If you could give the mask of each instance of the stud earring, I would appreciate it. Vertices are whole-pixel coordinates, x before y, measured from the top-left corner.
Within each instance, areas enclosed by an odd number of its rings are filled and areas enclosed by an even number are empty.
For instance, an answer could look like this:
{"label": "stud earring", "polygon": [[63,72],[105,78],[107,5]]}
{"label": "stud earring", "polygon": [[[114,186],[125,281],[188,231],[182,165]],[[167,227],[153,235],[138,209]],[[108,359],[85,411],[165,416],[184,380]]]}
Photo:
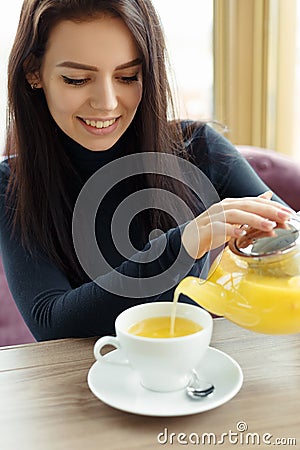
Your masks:
{"label": "stud earring", "polygon": [[39,82],[38,84],[38,82],[34,82],[36,83],[33,83],[30,85],[32,90],[34,90],[38,89]]}

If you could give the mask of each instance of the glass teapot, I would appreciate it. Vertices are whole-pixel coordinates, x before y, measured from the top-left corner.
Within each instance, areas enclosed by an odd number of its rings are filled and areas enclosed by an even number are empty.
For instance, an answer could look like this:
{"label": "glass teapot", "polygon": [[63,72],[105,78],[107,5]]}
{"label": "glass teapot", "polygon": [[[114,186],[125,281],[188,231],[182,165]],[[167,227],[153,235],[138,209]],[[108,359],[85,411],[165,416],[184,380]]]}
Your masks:
{"label": "glass teapot", "polygon": [[186,277],[176,288],[175,297],[181,293],[188,296],[211,313],[224,317],[240,326],[256,332],[271,334],[288,334],[300,332],[300,217],[296,215],[287,223],[286,228],[275,228],[272,233],[267,233],[248,227],[244,236],[237,238],[232,238],[220,258],[216,259],[210,269],[207,280],[203,280],[195,277]]}

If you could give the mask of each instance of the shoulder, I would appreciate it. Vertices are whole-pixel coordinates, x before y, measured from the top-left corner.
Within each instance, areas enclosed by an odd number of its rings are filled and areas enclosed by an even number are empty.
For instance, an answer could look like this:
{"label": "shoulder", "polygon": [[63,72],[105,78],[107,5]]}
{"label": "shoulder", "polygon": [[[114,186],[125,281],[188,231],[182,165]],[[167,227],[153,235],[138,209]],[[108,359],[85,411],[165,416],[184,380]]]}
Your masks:
{"label": "shoulder", "polygon": [[[226,188],[231,179],[237,177],[241,172],[244,176],[249,171],[248,164],[245,159],[230,141],[225,137],[221,131],[217,131],[213,126],[206,123],[187,122],[183,124],[183,131],[185,138],[187,152],[191,160],[209,179],[219,193],[226,192]],[[185,136],[189,136],[188,140]],[[184,132],[186,128],[187,133]]]}
{"label": "shoulder", "polygon": [[235,148],[231,142],[224,136],[224,131],[222,131],[220,126],[217,127],[221,130],[220,131],[216,130],[217,125],[207,123],[192,121],[182,121],[181,126],[183,131],[184,139],[187,149],[193,150],[197,150],[199,151],[201,147],[203,150],[212,154],[215,153],[223,153],[228,156],[232,155],[236,156],[240,154]]}
{"label": "shoulder", "polygon": [[182,127],[186,149],[193,162],[204,170],[221,170],[223,166],[229,167],[234,166],[236,162],[242,158],[240,153],[229,140],[225,137],[221,131],[217,131],[212,124],[190,121],[182,122]]}

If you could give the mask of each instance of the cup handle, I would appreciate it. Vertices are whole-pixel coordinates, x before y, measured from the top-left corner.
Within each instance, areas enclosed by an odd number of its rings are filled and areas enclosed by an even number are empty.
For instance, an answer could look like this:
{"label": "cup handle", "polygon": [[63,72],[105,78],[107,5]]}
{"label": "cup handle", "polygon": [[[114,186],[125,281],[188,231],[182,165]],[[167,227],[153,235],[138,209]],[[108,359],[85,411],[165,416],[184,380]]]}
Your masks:
{"label": "cup handle", "polygon": [[96,360],[99,360],[104,361],[108,363],[115,364],[120,364],[124,365],[124,364],[128,365],[129,363],[126,357],[122,355],[118,360],[114,360],[112,359],[108,360],[103,358],[106,356],[101,354],[101,350],[104,346],[109,345],[110,345],[121,351],[123,354],[120,343],[117,337],[109,336],[105,336],[100,338],[96,341],[96,342],[94,346],[94,355]]}

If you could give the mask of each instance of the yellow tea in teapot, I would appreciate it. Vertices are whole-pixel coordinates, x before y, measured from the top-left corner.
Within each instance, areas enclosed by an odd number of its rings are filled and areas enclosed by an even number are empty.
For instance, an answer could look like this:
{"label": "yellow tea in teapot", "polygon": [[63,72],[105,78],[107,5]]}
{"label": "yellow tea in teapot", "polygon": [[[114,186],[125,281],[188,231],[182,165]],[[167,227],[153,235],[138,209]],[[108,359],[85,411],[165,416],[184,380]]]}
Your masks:
{"label": "yellow tea in teapot", "polygon": [[139,336],[147,337],[152,338],[167,338],[180,337],[192,334],[202,330],[201,325],[189,319],[182,317],[175,317],[174,329],[172,331],[171,322],[171,316],[162,316],[160,317],[152,317],[144,319],[132,325],[128,330],[129,333]]}
{"label": "yellow tea in teapot", "polygon": [[300,329],[300,276],[282,277],[272,276],[277,266],[270,264],[267,268],[263,266],[260,271],[255,270],[228,253],[224,253],[222,260],[211,268],[208,280],[200,280],[194,277],[187,277],[180,282],[175,291],[174,302],[176,302],[180,294],[186,295],[212,313],[225,317],[229,320],[243,327],[253,331],[270,334],[281,334],[298,333]]}

